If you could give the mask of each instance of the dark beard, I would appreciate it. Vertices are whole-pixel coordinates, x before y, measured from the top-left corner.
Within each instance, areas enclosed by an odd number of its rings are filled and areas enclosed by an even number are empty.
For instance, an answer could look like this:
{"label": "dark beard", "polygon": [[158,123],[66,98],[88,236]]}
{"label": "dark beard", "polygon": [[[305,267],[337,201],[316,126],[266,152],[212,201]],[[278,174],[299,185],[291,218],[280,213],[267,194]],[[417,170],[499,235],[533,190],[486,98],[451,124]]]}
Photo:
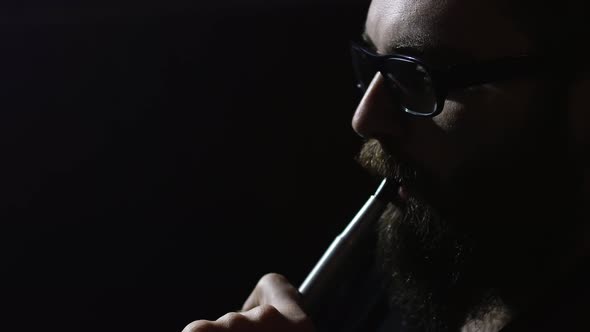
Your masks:
{"label": "dark beard", "polygon": [[501,301],[493,289],[478,287],[469,280],[469,262],[474,258],[471,239],[454,231],[449,225],[445,223],[431,207],[426,206],[411,198],[404,210],[390,205],[379,221],[378,258],[382,263],[383,272],[388,276],[391,304],[400,309],[404,315],[405,323],[412,329],[423,331],[458,331],[467,320],[479,319]]}
{"label": "dark beard", "polygon": [[[466,235],[456,231],[451,225],[443,220],[437,210],[420,197],[411,196],[403,206],[390,205],[379,221],[378,238],[378,258],[388,278],[392,304],[403,311],[405,323],[418,330],[431,331],[458,331],[467,318],[474,318],[485,313],[491,304],[498,302],[493,290],[472,287],[464,274],[473,254],[471,239]],[[392,160],[392,156],[384,152],[379,143],[373,140],[367,143],[361,152],[359,160],[363,166],[377,174],[389,176],[409,186],[420,187],[424,180],[419,171],[414,167]]]}
{"label": "dark beard", "polygon": [[[568,193],[566,171],[547,159],[544,167],[530,168],[539,164],[538,160],[520,160],[505,153],[507,162],[492,166],[498,175],[486,171],[487,177],[481,181],[481,173],[460,172],[464,179],[455,179],[456,188],[470,194],[460,198],[460,208],[440,209],[443,204],[435,199],[438,193],[429,192],[427,183],[433,183],[420,168],[396,160],[382,149],[378,141],[373,140],[364,145],[359,160],[363,166],[378,175],[394,178],[414,189],[419,195],[411,195],[405,204],[390,207],[380,220],[378,249],[384,272],[389,278],[392,304],[401,309],[407,324],[419,331],[459,331],[468,320],[483,320],[484,316],[501,305],[510,312],[516,312],[529,305],[526,301],[550,278],[552,264],[559,261],[560,250],[566,247],[573,228],[562,223],[572,221],[567,203],[548,193]],[[563,181],[546,182],[548,169],[561,176]],[[517,183],[507,193],[499,183]],[[555,220],[560,220],[561,231],[556,233]],[[479,161],[478,165],[489,165],[491,161]],[[526,156],[541,155],[537,150]]]}
{"label": "dark beard", "polygon": [[[427,331],[442,331],[457,330],[471,308],[474,307],[473,303],[451,303],[451,299],[458,299],[457,292],[460,291],[463,266],[470,253],[468,239],[456,233],[448,224],[443,222],[439,213],[422,199],[411,195],[406,202],[399,206],[390,205],[379,221],[378,238],[378,259],[382,262],[391,293],[390,299],[393,305],[402,310],[406,323]],[[365,168],[378,175],[393,178],[407,186],[417,187],[421,178],[416,168],[392,159],[392,155],[384,151],[378,141],[372,140],[365,144],[358,159]]]}

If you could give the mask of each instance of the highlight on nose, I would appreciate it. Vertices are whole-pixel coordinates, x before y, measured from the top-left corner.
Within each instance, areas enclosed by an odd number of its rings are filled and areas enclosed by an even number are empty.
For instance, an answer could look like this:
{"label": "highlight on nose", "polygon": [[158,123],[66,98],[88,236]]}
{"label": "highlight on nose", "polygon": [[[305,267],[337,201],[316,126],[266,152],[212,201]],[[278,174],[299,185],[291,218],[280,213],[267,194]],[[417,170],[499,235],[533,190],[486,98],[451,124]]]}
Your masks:
{"label": "highlight on nose", "polygon": [[352,126],[357,134],[366,139],[383,136],[399,136],[401,132],[401,122],[402,112],[395,106],[391,92],[387,87],[383,76],[378,72],[367,89],[356,110],[352,120]]}

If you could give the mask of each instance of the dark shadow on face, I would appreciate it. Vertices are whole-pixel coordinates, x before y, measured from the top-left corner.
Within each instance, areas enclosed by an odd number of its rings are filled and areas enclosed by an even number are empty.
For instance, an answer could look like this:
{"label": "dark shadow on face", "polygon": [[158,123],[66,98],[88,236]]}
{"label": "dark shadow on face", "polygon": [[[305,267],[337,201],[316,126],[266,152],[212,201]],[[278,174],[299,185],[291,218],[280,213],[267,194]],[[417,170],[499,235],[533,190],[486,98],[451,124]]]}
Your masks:
{"label": "dark shadow on face", "polygon": [[441,191],[433,187],[435,177],[392,149],[381,144],[386,138],[367,141],[359,156],[359,162],[376,175],[394,178],[409,187],[410,197],[403,206],[391,206],[381,219],[379,229],[379,247],[385,273],[390,277],[393,303],[404,311],[409,324],[426,331],[458,331],[467,320],[478,319],[503,304],[513,314],[524,310],[539,287],[548,282],[557,271],[561,255],[569,250],[568,241],[576,230],[573,215],[577,208],[572,200],[579,188],[576,179],[578,172],[568,160],[562,109],[559,104],[561,98],[555,97],[552,102],[538,102],[536,118],[531,119],[526,130],[506,139],[487,155],[475,156],[452,176],[453,192],[457,193],[457,206],[443,206],[444,199],[437,197]]}

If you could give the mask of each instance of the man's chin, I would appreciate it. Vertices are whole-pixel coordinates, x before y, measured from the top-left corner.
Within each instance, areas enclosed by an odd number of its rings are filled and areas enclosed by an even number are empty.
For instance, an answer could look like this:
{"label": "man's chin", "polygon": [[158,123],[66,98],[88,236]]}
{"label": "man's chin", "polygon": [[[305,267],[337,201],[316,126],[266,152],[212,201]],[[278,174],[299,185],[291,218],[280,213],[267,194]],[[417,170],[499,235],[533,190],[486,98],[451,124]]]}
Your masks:
{"label": "man's chin", "polygon": [[441,219],[432,208],[421,205],[411,197],[408,203],[403,209],[391,205],[381,218],[379,226],[379,257],[383,262],[384,273],[389,277],[392,304],[402,310],[406,318],[406,324],[417,325],[427,331],[441,331],[458,330],[469,319],[474,319],[488,311],[489,306],[498,301],[493,289],[486,289],[469,270],[472,261],[470,239],[458,233]]}
{"label": "man's chin", "polygon": [[[568,241],[579,226],[571,223],[578,208],[568,200],[546,194],[553,192],[575,192],[577,184],[568,171],[568,164],[551,163],[551,159],[543,162],[543,151],[530,151],[526,153],[504,153],[502,158],[494,156],[494,161],[486,158],[462,166],[448,182],[452,184],[452,195],[444,195],[434,190],[439,187],[425,173],[407,164],[399,163],[383,150],[379,142],[373,140],[364,145],[358,161],[374,174],[395,178],[408,185],[406,203],[389,209],[381,219],[379,228],[379,248],[385,274],[391,280],[392,300],[407,314],[408,320],[420,322],[426,330],[434,331],[457,330],[469,319],[477,319],[503,300],[516,312],[525,311],[538,296],[538,289],[555,277],[554,265],[558,265],[574,241]],[[559,181],[544,182],[548,174],[557,174]],[[555,221],[568,222],[567,227],[557,231]],[[506,190],[506,183],[510,184],[510,190]],[[551,242],[551,250],[546,249]]]}

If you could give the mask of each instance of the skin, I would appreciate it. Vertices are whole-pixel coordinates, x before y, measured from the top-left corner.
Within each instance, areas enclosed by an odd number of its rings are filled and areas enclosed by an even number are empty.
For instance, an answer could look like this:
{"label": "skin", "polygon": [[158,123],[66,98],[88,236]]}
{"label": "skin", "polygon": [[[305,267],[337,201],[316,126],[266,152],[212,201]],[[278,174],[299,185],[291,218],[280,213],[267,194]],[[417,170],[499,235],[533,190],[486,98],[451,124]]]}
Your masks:
{"label": "skin", "polygon": [[256,331],[260,332],[269,331],[302,332],[310,332],[314,330],[311,322],[301,308],[299,295],[297,289],[289,283],[285,277],[279,274],[271,273],[262,277],[249,297],[243,305],[242,311],[228,313],[215,321],[201,320],[195,321],[186,326],[182,332],[186,332],[249,331]]}
{"label": "skin", "polygon": [[[581,170],[577,179],[582,196],[577,197],[564,186],[535,187],[539,176],[550,174],[552,165],[540,164],[523,183],[498,181],[491,170],[503,167],[502,160],[513,160],[507,146],[518,152],[537,153],[535,146],[539,144],[553,145],[552,137],[540,142],[531,123],[538,118],[544,101],[553,98],[551,82],[534,79],[517,79],[506,82],[497,82],[450,93],[442,113],[434,118],[418,119],[397,111],[381,76],[377,74],[354,114],[351,126],[364,139],[376,139],[388,153],[415,165],[428,176],[430,187],[428,194],[432,201],[450,211],[459,210],[469,196],[481,196],[484,202],[495,202],[500,198],[507,205],[517,198],[511,196],[510,192],[535,193],[550,188],[547,202],[537,200],[532,204],[548,204],[561,198],[576,199],[583,205],[587,203],[583,198],[590,196],[590,177],[585,156],[589,145],[590,122],[585,101],[590,90],[589,80],[584,77],[567,82],[560,97],[564,115],[561,129],[568,135],[555,144],[570,154],[566,157],[579,163],[571,166]],[[419,50],[453,49],[455,54],[447,59],[424,53],[422,58],[435,64],[446,64],[450,61],[479,61],[535,52],[528,37],[503,14],[491,0],[474,1],[470,0],[377,0],[372,2],[366,22],[366,33],[379,53],[386,54],[391,53],[401,46],[411,46]],[[198,320],[188,325],[182,332],[251,331],[278,331],[309,332],[314,330],[311,322],[299,305],[299,296],[295,288],[281,275],[271,274],[262,278],[240,312],[227,314],[215,321]],[[556,248],[558,260],[551,262],[555,274],[567,273],[569,266],[580,257],[588,255],[587,241],[588,223],[577,223],[576,236],[571,238],[571,247],[561,252]],[[496,215],[496,206],[483,206],[490,216],[481,218],[482,227],[504,227],[514,221],[502,215]],[[540,291],[540,284],[550,285],[550,279],[537,280],[525,280],[522,293],[517,295],[529,302],[536,301],[529,295]],[[466,169],[473,171],[470,176],[483,179],[490,178],[489,182],[482,180],[480,187],[458,181]],[[480,164],[490,155],[495,156],[493,168]],[[407,188],[417,194],[425,194],[418,188]],[[544,160],[541,155],[532,155],[531,160]],[[478,330],[467,322],[463,329]],[[582,214],[577,217],[587,220],[587,215]],[[517,212],[515,220],[523,216]],[[506,220],[504,225],[497,220]]]}

